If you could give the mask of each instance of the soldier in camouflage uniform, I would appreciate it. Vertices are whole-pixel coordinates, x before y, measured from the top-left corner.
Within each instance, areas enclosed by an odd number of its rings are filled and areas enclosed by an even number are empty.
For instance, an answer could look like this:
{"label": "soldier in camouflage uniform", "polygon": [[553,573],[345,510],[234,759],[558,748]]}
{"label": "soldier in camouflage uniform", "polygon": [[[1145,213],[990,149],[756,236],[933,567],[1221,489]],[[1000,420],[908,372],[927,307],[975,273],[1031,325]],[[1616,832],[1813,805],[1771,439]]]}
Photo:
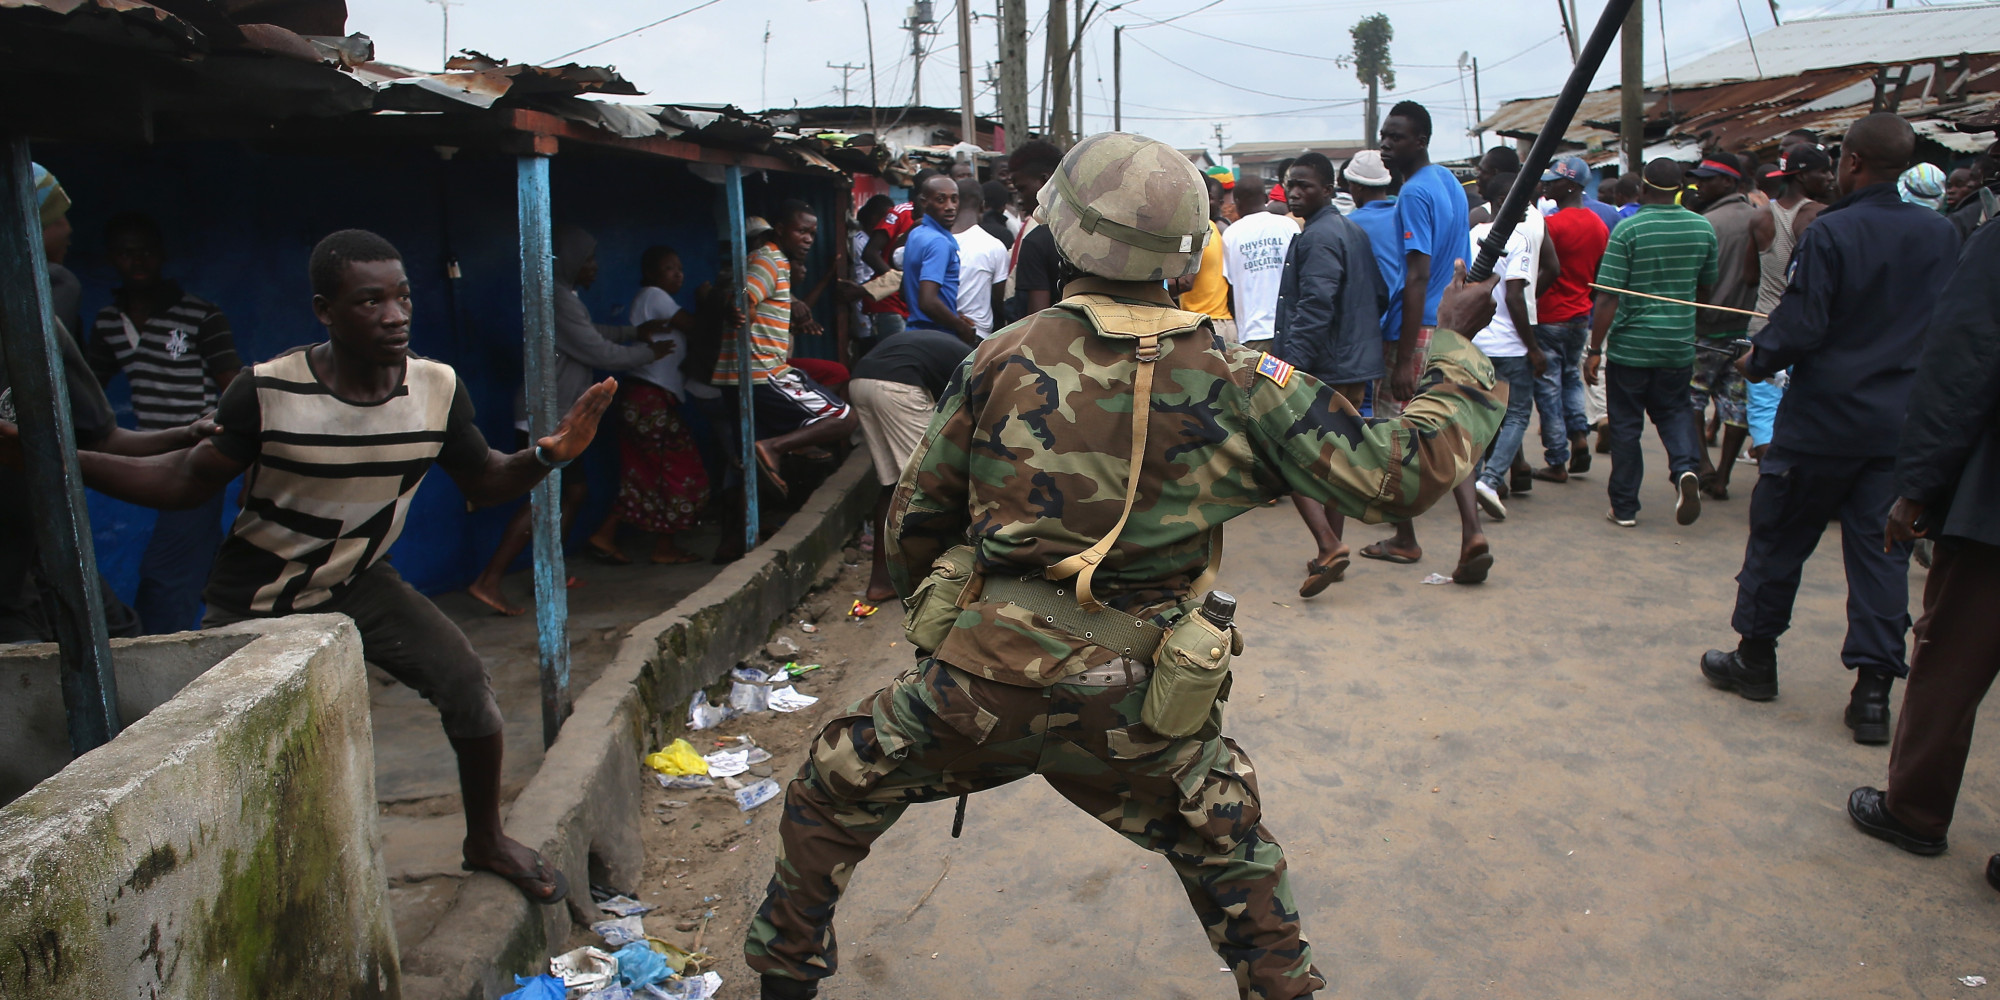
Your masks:
{"label": "soldier in camouflage uniform", "polygon": [[[1368,522],[1408,519],[1428,508],[1474,469],[1505,408],[1488,359],[1449,329],[1437,330],[1424,389],[1396,419],[1364,419],[1329,387],[1267,355],[1224,343],[1203,315],[1176,310],[1161,283],[1198,268],[1208,212],[1203,182],[1184,155],[1149,138],[1109,132],[1085,139],[1067,155],[1040,209],[1075,277],[1062,302],[992,336],[961,367],[894,495],[886,541],[896,589],[908,596],[947,548],[973,542],[982,579],[1032,576],[1088,549],[1119,523],[1129,474],[1140,478],[1129,517],[1089,583],[1110,610],[1164,627],[1200,600],[1190,589],[1211,562],[1211,526],[1293,492]],[[1220,732],[1221,702],[1192,737],[1164,739],[1139,721],[1152,667],[1009,602],[972,599],[931,655],[825,728],[786,794],[779,862],[744,949],[766,998],[809,998],[837,966],[832,914],[854,868],[909,805],[963,795],[1039,774],[1072,803],[1171,864],[1243,997],[1285,1000],[1325,988],[1300,929],[1282,850],[1264,826],[1251,758]],[[1455,330],[1482,328],[1491,312],[1490,286],[1460,283],[1445,302]],[[1130,463],[1136,375],[1141,364],[1156,365],[1143,460]],[[1158,334],[1154,358],[1136,348],[1146,334]]]}

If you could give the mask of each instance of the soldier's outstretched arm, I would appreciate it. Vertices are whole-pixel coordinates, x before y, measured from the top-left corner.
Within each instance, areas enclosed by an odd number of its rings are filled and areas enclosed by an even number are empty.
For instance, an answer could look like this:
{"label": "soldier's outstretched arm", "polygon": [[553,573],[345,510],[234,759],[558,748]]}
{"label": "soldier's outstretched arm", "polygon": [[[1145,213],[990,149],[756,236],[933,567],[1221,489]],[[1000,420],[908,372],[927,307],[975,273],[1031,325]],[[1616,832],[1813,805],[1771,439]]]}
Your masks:
{"label": "soldier's outstretched arm", "polygon": [[1261,458],[1271,463],[1294,492],[1335,506],[1345,514],[1372,523],[1407,520],[1425,511],[1471,474],[1498,429],[1506,408],[1507,386],[1496,383],[1490,360],[1457,331],[1480,331],[1495,311],[1491,293],[1497,279],[1466,285],[1461,260],[1456,277],[1439,308],[1439,325],[1431,340],[1429,365],[1418,392],[1399,417],[1364,419],[1347,402],[1318,380],[1297,371],[1282,380],[1258,376],[1251,386],[1251,434]]}
{"label": "soldier's outstretched arm", "polygon": [[977,351],[962,364],[946,390],[931,424],[896,486],[887,517],[884,543],[889,577],[898,594],[906,598],[931,571],[931,563],[948,548],[966,542],[970,518],[967,505],[971,442],[974,429],[966,395],[976,379],[971,370]]}

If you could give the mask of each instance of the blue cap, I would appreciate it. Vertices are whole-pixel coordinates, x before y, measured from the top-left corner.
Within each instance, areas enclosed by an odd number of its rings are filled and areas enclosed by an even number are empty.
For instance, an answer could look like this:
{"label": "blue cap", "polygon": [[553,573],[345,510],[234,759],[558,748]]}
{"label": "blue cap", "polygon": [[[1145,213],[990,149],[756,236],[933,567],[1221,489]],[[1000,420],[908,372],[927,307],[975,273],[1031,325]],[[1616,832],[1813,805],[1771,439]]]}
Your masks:
{"label": "blue cap", "polygon": [[1562,157],[1553,162],[1540,178],[1544,182],[1562,179],[1571,180],[1581,185],[1587,184],[1591,171],[1587,163],[1579,156],[1571,155]]}

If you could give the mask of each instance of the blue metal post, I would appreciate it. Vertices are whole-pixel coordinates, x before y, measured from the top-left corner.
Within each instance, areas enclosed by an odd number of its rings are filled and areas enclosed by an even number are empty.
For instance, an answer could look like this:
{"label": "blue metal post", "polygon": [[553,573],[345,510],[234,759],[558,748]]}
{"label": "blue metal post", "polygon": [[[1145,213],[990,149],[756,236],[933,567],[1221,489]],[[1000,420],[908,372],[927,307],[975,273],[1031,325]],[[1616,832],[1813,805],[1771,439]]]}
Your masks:
{"label": "blue metal post", "polygon": [[[548,156],[521,155],[517,165],[517,203],[520,246],[525,369],[524,377],[531,442],[553,433],[557,424],[554,331],[554,280]],[[561,476],[553,473],[536,485],[531,493],[533,573],[538,632],[544,745],[552,746],[569,711],[569,647],[566,628],[568,618],[565,563],[561,545]]]}
{"label": "blue metal post", "polygon": [[741,166],[730,165],[725,168],[725,184],[732,253],[736,308],[744,314],[744,323],[737,331],[737,366],[741,452],[746,507],[744,548],[747,553],[759,543],[759,470],[755,449],[754,393],[751,378],[751,317],[748,310],[746,284],[748,255]]}
{"label": "blue metal post", "polygon": [[100,586],[75,445],[65,367],[53,315],[29,145],[25,138],[9,137],[0,157],[0,352],[10,376],[8,392],[0,400],[0,418],[18,421],[26,484],[40,563],[58,602],[52,613],[59,645],[62,686],[72,752],[79,756],[109,741],[121,730]]}

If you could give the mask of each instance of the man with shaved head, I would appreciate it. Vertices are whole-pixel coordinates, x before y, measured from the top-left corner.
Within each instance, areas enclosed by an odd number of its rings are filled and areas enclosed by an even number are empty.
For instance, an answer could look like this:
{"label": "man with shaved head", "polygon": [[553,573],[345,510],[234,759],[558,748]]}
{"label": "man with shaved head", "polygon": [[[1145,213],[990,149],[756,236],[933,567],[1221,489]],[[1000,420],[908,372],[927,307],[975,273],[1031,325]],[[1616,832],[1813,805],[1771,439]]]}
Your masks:
{"label": "man with shaved head", "polygon": [[[1799,237],[1788,286],[1739,365],[1746,377],[1760,382],[1789,367],[1793,373],[1753,492],[1748,541],[1732,623],[1741,640],[1734,651],[1711,650],[1701,658],[1701,670],[1713,685],[1759,702],[1777,697],[1776,640],[1788,627],[1802,569],[1831,519],[1839,519],[1848,594],[1843,664],[1858,674],[1844,719],[1859,744],[1884,744],[1891,736],[1889,695],[1894,678],[1907,675],[1904,634],[1908,629],[1908,540],[1885,542],[1884,529],[1896,493],[1895,458],[1932,307],[1954,267],[1959,243],[1952,224],[1932,210],[1901,201],[1894,182],[1915,156],[1915,134],[1908,122],[1892,112],[1863,117],[1848,130],[1839,155],[1837,183],[1841,195]],[[1895,823],[1876,803],[1854,818],[1865,826]]]}

